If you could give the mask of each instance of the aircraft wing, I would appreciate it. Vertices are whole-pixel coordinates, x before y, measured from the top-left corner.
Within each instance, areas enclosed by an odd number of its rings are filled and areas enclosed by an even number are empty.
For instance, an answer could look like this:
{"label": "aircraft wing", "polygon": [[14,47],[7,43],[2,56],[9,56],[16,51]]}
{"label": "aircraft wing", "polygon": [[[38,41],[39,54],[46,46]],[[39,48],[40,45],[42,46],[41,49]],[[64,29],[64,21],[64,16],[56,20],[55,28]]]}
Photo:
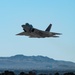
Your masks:
{"label": "aircraft wing", "polygon": [[29,35],[25,32],[22,32],[15,35],[27,35],[27,36]]}
{"label": "aircraft wing", "polygon": [[40,38],[42,37],[33,32],[30,33],[26,32],[22,32],[15,35],[27,36],[29,36],[31,38]]}

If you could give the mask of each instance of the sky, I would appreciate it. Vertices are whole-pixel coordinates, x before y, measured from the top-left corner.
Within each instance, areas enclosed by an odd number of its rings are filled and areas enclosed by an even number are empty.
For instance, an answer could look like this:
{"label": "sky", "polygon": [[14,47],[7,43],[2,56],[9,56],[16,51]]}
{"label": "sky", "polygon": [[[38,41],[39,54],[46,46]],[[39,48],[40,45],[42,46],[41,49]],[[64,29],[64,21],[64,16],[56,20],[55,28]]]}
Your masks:
{"label": "sky", "polygon": [[[39,55],[46,56],[50,58],[52,58],[56,60],[62,60],[75,62],[75,0],[0,0],[0,57],[15,56],[13,55],[22,54],[28,56],[35,56]],[[26,36],[16,36],[16,34],[21,32],[23,31],[21,25],[27,23],[34,25],[32,26],[34,27],[41,30],[45,30],[50,23],[52,23],[52,27],[51,31],[54,32],[58,32],[63,34],[58,38],[30,38]]]}

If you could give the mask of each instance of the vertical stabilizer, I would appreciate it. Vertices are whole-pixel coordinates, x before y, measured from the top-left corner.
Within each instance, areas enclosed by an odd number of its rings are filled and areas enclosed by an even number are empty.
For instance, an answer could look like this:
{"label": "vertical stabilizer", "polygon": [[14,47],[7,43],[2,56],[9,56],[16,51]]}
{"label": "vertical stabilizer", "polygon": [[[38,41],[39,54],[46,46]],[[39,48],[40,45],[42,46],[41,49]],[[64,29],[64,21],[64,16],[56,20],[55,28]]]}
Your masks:
{"label": "vertical stabilizer", "polygon": [[51,30],[52,24],[50,24],[45,31],[49,32]]}

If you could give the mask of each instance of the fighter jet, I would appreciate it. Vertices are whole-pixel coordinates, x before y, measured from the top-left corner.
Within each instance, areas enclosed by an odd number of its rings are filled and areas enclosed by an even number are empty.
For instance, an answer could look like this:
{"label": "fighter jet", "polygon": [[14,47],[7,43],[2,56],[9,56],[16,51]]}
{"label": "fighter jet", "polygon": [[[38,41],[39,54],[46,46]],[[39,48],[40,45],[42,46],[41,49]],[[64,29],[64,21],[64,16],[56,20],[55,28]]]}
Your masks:
{"label": "fighter jet", "polygon": [[27,23],[23,25],[22,26],[22,27],[24,31],[20,33],[19,33],[15,35],[19,35],[24,36],[22,35],[29,36],[31,38],[39,38],[52,37],[60,37],[56,35],[61,35],[61,33],[51,32],[50,32],[52,25],[53,24],[49,24],[49,25],[46,29],[45,31],[34,28],[31,24]]}

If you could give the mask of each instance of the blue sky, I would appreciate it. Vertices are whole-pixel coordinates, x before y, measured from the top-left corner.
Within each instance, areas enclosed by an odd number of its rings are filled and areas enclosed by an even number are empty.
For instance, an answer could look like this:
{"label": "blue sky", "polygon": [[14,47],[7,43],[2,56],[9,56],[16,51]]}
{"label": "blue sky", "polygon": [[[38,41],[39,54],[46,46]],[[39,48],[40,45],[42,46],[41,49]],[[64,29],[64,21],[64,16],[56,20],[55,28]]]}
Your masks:
{"label": "blue sky", "polygon": [[[18,54],[23,54],[29,56],[35,55],[36,56],[38,55],[47,56],[51,58],[53,58],[57,60],[62,60],[71,61],[75,62],[75,0],[10,0],[0,0],[0,56],[4,57],[5,56],[10,56]],[[29,38],[26,36],[18,36],[14,35],[16,34],[23,31],[21,27],[21,25],[26,23],[27,22],[31,24],[36,28],[43,30],[45,30],[50,23],[54,24],[53,25],[51,31],[63,33],[61,34],[64,34],[59,37],[61,38],[40,38],[42,39],[34,38]]]}

